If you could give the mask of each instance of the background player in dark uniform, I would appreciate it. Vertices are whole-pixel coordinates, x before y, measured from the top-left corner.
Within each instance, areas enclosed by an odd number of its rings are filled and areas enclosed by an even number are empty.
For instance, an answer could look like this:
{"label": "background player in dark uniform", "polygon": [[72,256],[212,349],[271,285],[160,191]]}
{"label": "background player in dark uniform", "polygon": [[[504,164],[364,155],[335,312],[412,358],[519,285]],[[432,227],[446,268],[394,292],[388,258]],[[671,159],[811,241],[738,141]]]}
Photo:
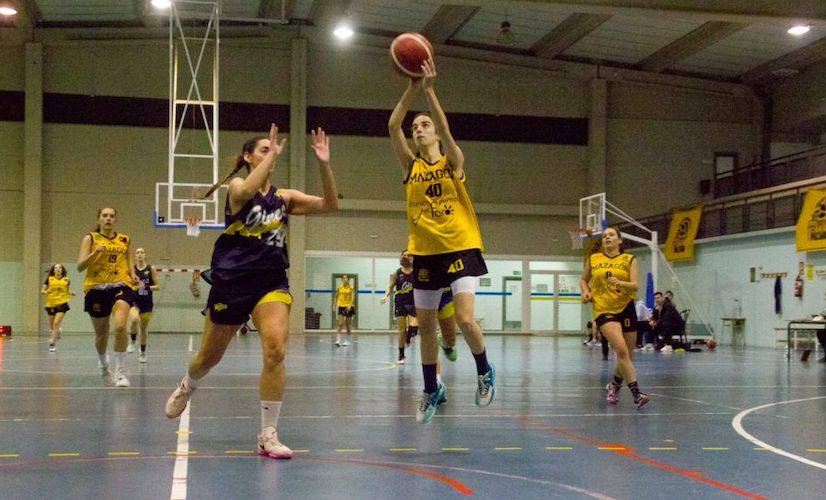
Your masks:
{"label": "background player in dark uniform", "polygon": [[416,320],[416,312],[413,297],[412,257],[405,250],[400,257],[400,268],[390,276],[389,287],[380,303],[385,304],[390,294],[394,293],[394,315],[398,333],[397,337],[398,343],[398,364],[406,363],[405,350],[405,345],[409,345],[410,341],[417,333],[418,328]]}
{"label": "background player in dark uniform", "polygon": [[182,414],[198,383],[221,359],[236,331],[251,315],[262,342],[263,364],[259,387],[261,414],[261,432],[258,438],[259,454],[275,458],[292,458],[292,450],[280,442],[276,431],[285,387],[285,356],[290,306],[292,302],[286,271],[289,265],[286,243],[288,215],[304,215],[328,213],[338,210],[337,193],[330,164],[329,140],[322,129],[312,132],[312,147],[319,163],[323,197],[312,196],[293,189],[277,189],[270,184],[269,177],[274,172],[277,158],[283,151],[286,139],[278,140],[276,126],[272,125],[269,137],[256,137],[246,142],[233,170],[227,178],[216,184],[207,196],[243,168],[248,170],[247,178],[233,178],[229,184],[225,213],[225,229],[216,242],[210,269],[202,274],[212,285],[207,304],[203,339],[198,352],[190,360],[187,374],[167,401],[165,412],[170,419]]}
{"label": "background player in dark uniform", "polygon": [[140,352],[138,362],[146,363],[146,349],[148,341],[148,326],[153,314],[153,292],[161,290],[155,269],[146,262],[146,252],[142,247],[135,250],[135,275],[139,278],[138,289],[135,295],[135,303],[130,312],[130,330],[131,342],[126,352],[134,352],[135,348],[136,335],[139,330],[140,338]]}

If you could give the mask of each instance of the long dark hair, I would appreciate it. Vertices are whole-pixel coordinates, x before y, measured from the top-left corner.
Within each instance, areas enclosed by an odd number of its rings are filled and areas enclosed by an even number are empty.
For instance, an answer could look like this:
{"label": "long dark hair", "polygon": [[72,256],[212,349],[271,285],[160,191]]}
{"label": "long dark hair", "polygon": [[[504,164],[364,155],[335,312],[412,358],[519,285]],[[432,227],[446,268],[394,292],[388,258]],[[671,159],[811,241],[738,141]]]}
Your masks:
{"label": "long dark hair", "polygon": [[53,264],[47,273],[47,276],[45,281],[44,284],[48,285],[48,278],[51,277],[55,276],[55,270],[56,266],[60,265],[62,269],[63,269],[61,278],[67,278],[68,280],[65,267],[61,264]]}
{"label": "long dark hair", "polygon": [[[108,208],[113,210],[115,214],[116,217],[117,215],[117,211],[113,206],[109,205],[103,205],[99,210],[97,214],[98,221],[103,210]],[[98,223],[95,230],[96,232],[100,232],[101,228],[100,224]]]}
{"label": "long dark hair", "polygon": [[[607,229],[612,229],[616,232],[618,237],[620,241],[619,248],[620,254],[625,252],[624,246],[622,244],[622,234],[618,227],[611,225],[607,225],[603,230],[603,234]],[[599,238],[598,252],[605,252],[602,244],[602,237]]]}
{"label": "long dark hair", "polygon": [[258,142],[263,139],[267,139],[267,136],[256,136],[245,142],[242,148],[242,153],[235,158],[235,165],[232,171],[222,180],[211,187],[200,199],[206,199],[216,191],[219,187],[227,182],[243,168],[246,168],[248,174],[251,170],[251,165],[244,159],[244,155],[253,153]]}

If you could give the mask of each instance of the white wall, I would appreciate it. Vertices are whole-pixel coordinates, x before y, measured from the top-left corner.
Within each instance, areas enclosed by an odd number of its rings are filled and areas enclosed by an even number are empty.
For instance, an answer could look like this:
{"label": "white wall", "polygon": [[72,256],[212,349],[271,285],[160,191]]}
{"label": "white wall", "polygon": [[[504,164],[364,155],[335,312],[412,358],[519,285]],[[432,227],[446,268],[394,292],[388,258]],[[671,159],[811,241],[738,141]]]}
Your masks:
{"label": "white wall", "polygon": [[[745,321],[745,335],[747,346],[777,347],[775,327],[785,326],[789,320],[820,313],[826,309],[826,280],[817,278],[804,282],[804,294],[801,300],[792,296],[799,262],[822,267],[826,272],[826,252],[798,253],[795,248],[794,231],[777,234],[745,237],[697,244],[693,263],[674,264],[676,275],[694,299],[693,308],[684,290],[668,276],[661,259],[659,290],[671,289],[674,293],[678,309],[692,308],[690,323],[698,320],[697,305],[704,311],[719,340],[726,343],[731,342],[730,329],[726,327],[726,335],[721,338],[721,318],[732,315],[735,297],[740,300]],[[782,295],[782,311],[779,315],[774,312],[774,279],[764,279],[754,283],[750,282],[750,271],[752,267],[767,273],[787,272],[788,277],[781,279]],[[640,256],[641,280],[650,269],[650,256],[648,251],[634,249]]]}

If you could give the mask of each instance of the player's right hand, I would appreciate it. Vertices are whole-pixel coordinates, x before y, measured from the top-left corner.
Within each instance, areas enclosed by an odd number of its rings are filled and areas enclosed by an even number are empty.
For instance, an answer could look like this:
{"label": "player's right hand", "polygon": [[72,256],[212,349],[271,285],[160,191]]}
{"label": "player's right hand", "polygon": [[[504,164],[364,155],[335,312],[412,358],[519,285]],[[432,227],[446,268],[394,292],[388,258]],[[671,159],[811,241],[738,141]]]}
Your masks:
{"label": "player's right hand", "polygon": [[582,295],[582,301],[585,303],[590,303],[592,299],[590,291],[588,292],[583,292]]}
{"label": "player's right hand", "polygon": [[99,245],[95,245],[92,251],[92,253],[97,255],[98,254],[102,253],[105,250],[103,246],[98,244]]}

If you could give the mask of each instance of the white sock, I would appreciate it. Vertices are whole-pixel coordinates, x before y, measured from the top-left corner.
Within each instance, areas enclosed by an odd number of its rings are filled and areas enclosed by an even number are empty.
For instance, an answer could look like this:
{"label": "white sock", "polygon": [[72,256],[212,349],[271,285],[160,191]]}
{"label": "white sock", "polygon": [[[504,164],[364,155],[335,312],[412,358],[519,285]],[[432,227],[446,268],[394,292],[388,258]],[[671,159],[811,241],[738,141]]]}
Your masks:
{"label": "white sock", "polygon": [[183,379],[183,383],[185,387],[191,390],[195,390],[197,388],[198,382],[199,379],[196,379],[191,377],[187,374]]}
{"label": "white sock", "polygon": [[267,427],[274,427],[276,430],[282,404],[282,401],[265,401],[261,400],[261,426],[262,430]]}
{"label": "white sock", "polygon": [[109,359],[107,354],[103,353],[105,354],[98,354],[99,360],[99,367],[108,367],[109,363]]}
{"label": "white sock", "polygon": [[442,381],[440,374],[437,374],[436,377],[438,383],[441,383]]}
{"label": "white sock", "polygon": [[121,368],[123,367],[125,354],[124,352],[115,352],[114,355],[115,362],[115,366],[116,370]]}

